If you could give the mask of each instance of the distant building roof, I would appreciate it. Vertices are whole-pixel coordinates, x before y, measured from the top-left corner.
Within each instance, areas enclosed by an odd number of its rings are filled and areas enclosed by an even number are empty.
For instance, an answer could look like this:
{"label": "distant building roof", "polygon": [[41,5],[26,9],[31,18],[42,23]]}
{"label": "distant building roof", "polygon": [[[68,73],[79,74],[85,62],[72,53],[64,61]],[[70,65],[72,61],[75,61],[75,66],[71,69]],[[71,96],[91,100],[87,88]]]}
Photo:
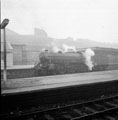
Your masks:
{"label": "distant building roof", "polygon": [[41,29],[36,28],[35,30],[34,28],[34,34],[26,34],[24,35],[18,34],[15,32],[11,30],[7,29],[6,30],[6,38],[8,42],[9,40],[9,43],[13,44],[17,44],[32,45],[37,45],[42,46],[43,45],[44,46],[50,44],[52,40],[52,38],[48,37],[47,33],[43,30]]}
{"label": "distant building roof", "polygon": [[[1,31],[1,42],[0,40],[1,46],[1,52],[5,51],[4,50],[4,42],[3,44],[4,40],[3,35],[3,31]],[[6,47],[7,51],[9,51],[13,50],[13,49],[10,43],[9,44],[9,40],[8,42],[6,38]]]}
{"label": "distant building roof", "polygon": [[[6,43],[6,47],[7,51],[12,51],[13,49],[10,43],[7,41]],[[4,50],[4,44],[5,43],[1,42],[1,52],[5,51]]]}
{"label": "distant building roof", "polygon": [[6,31],[7,35],[21,35],[12,30],[7,28]]}

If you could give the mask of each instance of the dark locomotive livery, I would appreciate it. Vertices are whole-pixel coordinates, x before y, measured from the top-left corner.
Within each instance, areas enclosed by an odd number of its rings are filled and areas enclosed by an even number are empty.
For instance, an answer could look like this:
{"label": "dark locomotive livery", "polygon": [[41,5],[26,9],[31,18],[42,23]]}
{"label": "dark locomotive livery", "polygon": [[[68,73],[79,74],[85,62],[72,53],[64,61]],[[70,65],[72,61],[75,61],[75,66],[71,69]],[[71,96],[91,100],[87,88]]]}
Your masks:
{"label": "dark locomotive livery", "polygon": [[93,65],[92,69],[90,70],[88,65],[86,63],[86,59],[87,59],[84,55],[84,51],[72,52],[66,52],[64,53],[60,52],[56,53],[52,52],[44,52],[40,53],[38,62],[34,67],[35,71],[35,75],[39,76],[46,75],[63,74],[74,73],[87,72],[94,71],[118,69],[118,51],[117,49],[105,48],[92,48],[95,54],[88,59],[92,61],[90,61]]}

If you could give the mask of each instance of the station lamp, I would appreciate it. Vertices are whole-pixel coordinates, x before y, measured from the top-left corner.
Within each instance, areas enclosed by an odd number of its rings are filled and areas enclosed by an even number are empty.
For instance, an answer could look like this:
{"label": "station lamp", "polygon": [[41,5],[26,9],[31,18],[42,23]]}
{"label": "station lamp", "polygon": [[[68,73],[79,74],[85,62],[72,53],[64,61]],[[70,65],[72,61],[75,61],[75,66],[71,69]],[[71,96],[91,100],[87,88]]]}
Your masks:
{"label": "station lamp", "polygon": [[8,81],[7,80],[7,58],[6,51],[7,53],[6,46],[6,29],[5,29],[9,22],[9,19],[4,19],[0,25],[0,29],[3,29],[3,32],[4,36],[3,34],[4,40],[4,64],[3,77],[4,82]]}

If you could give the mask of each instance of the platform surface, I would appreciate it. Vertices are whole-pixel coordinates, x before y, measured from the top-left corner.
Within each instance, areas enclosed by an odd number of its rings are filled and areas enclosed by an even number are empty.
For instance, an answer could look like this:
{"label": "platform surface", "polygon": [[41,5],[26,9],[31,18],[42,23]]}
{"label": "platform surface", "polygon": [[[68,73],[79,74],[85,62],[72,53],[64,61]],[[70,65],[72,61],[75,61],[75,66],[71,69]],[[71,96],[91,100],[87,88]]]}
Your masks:
{"label": "platform surface", "polygon": [[[34,65],[14,65],[12,66],[7,66],[7,70],[20,69],[29,69],[34,67]],[[2,65],[1,70],[3,70],[4,69]]]}
{"label": "platform surface", "polygon": [[3,88],[2,86],[2,94],[14,93],[23,92],[29,91],[28,92],[35,90],[41,90],[54,88],[67,86],[80,85],[93,83],[109,81],[116,80],[118,80],[118,70],[113,70],[111,71],[104,71],[96,72],[80,73],[73,74],[59,75],[50,76],[36,77],[30,78],[14,79],[9,79],[6,83],[6,88]]}

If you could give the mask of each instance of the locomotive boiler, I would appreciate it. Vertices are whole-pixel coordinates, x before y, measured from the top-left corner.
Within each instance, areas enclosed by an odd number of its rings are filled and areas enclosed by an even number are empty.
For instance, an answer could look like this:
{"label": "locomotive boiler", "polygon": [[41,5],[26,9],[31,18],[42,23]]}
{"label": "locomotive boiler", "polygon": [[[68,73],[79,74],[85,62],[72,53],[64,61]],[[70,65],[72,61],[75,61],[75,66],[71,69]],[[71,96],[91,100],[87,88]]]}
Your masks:
{"label": "locomotive boiler", "polygon": [[79,72],[83,72],[87,71],[87,67],[84,63],[84,58],[82,54],[80,53],[54,53],[53,52],[49,53],[44,52],[39,55],[39,61],[38,63],[35,67],[36,71],[35,69],[37,75],[44,75],[59,74],[72,73]]}
{"label": "locomotive boiler", "polygon": [[[89,50],[88,49],[83,51],[73,52],[64,52],[66,53],[58,52],[57,53],[51,52],[44,52],[40,53],[38,62],[34,67],[35,71],[35,75],[39,76],[46,75],[62,74],[77,73],[85,72],[96,71],[105,70],[118,69],[118,50],[114,49],[106,48],[93,48]],[[89,54],[86,52],[87,50],[90,51],[90,50],[95,54]],[[88,54],[85,54],[86,53]]]}

